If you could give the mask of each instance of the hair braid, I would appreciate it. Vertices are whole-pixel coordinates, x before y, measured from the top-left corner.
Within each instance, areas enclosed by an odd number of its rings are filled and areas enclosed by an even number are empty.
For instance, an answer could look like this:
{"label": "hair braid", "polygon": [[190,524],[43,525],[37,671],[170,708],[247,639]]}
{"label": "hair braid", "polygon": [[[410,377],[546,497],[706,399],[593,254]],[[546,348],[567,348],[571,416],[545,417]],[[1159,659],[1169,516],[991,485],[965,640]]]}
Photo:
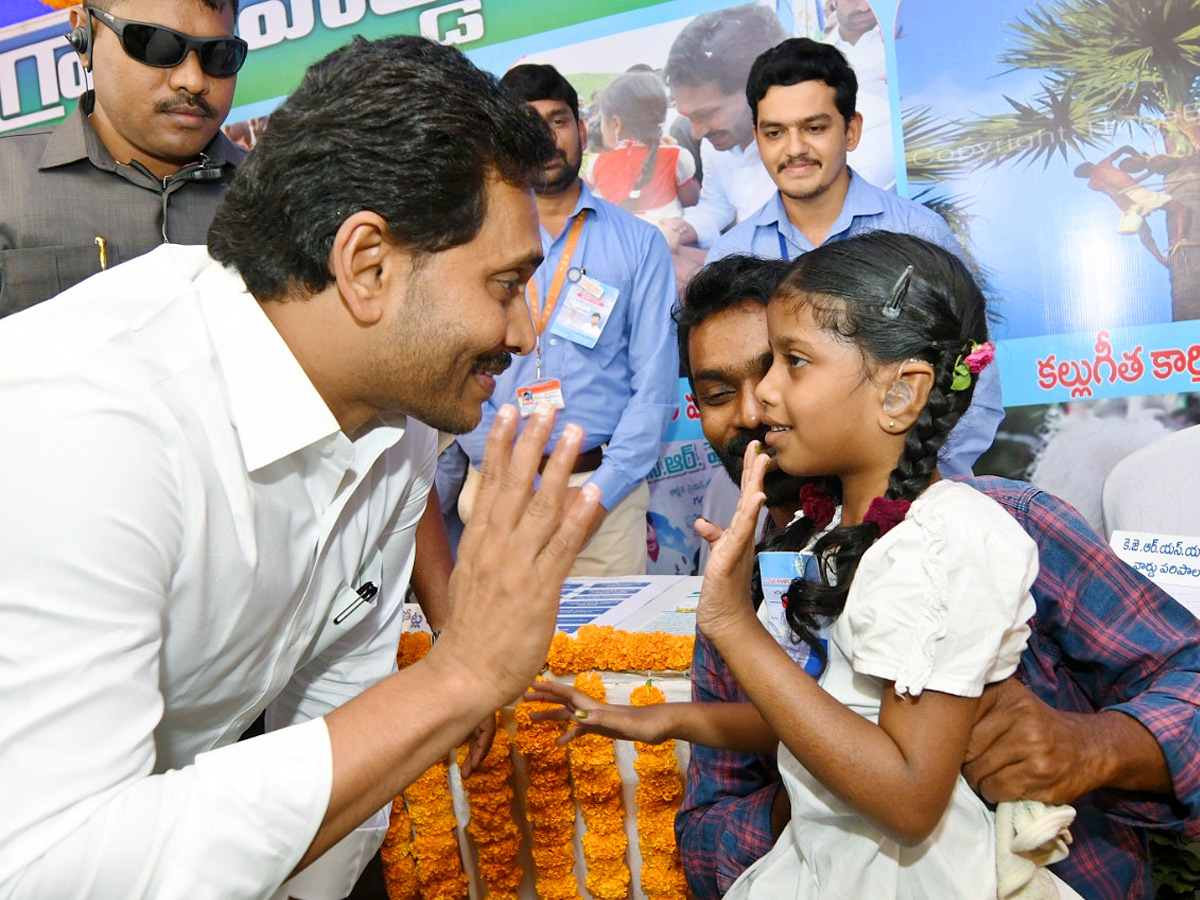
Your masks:
{"label": "hair braid", "polygon": [[638,178],[633,185],[629,195],[622,201],[621,207],[629,211],[635,211],[639,205],[642,190],[652,177],[657,163],[658,150],[661,142],[661,138],[653,138],[645,142],[647,149],[647,155]]}
{"label": "hair braid", "polygon": [[890,475],[886,496],[890,499],[914,500],[928,486],[938,459],[938,454],[959,415],[952,415],[953,407],[968,405],[963,400],[964,391],[953,392],[950,387],[953,377],[953,366],[958,354],[957,350],[941,350],[934,362],[934,381],[926,403],[906,436],[905,445],[896,467]]}

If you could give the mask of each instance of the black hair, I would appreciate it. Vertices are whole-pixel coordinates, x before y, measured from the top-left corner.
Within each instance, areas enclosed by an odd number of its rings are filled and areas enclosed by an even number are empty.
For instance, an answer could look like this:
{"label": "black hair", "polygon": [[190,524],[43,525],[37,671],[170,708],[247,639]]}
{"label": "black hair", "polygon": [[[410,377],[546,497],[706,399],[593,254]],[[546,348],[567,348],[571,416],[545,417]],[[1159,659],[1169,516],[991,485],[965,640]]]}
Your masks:
{"label": "black hair", "polygon": [[[886,499],[914,501],[929,484],[946,437],[970,404],[975,378],[964,390],[951,390],[956,360],[988,337],[985,299],[964,263],[951,252],[912,235],[880,231],[826,244],[799,257],[770,300],[810,311],[817,326],[859,349],[868,375],[910,359],[926,360],[934,369],[934,380],[927,402],[906,436],[904,448],[889,478]],[[821,581],[794,580],[787,591],[787,617],[793,632],[824,659],[816,634],[822,624],[840,615],[861,556],[879,536],[879,527],[871,522],[839,527],[822,536],[813,547],[821,573]],[[893,319],[884,314],[884,307],[908,265],[914,269],[898,315]],[[813,523],[803,518],[788,528],[787,544],[802,546],[813,533]]]}
{"label": "black hair", "polygon": [[657,163],[657,153],[662,137],[662,128],[667,109],[666,89],[661,80],[651,69],[628,72],[614,79],[603,91],[600,101],[601,115],[606,118],[614,115],[620,118],[623,128],[647,147],[647,156],[628,196],[619,205],[628,210],[636,210],[641,191],[652,177]]}
{"label": "black hair", "polygon": [[577,122],[579,118],[579,107],[577,91],[557,69],[550,65],[542,64],[521,64],[508,70],[500,79],[499,85],[516,99],[526,103],[545,100],[555,100],[568,104]]}
{"label": "black hair", "polygon": [[787,34],[774,10],[757,3],[749,3],[744,5],[710,12],[698,16],[682,29],[671,46],[665,69],[667,82],[673,87],[680,85],[693,86],[715,83],[723,94],[735,94],[743,90],[753,61],[761,53],[786,38]]}
{"label": "black hair", "polygon": [[272,115],[266,132],[234,176],[207,235],[213,258],[238,270],[252,294],[261,300],[280,298],[299,286],[316,293],[333,281],[329,261],[336,232],[346,218],[359,210],[374,210],[385,220],[391,241],[417,255],[437,252],[472,241],[485,221],[488,178],[528,188],[555,151],[546,127],[455,49],[414,36],[395,36],[373,41],[358,37],[310,67],[294,93]]}
{"label": "black hair", "polygon": [[710,263],[699,269],[688,283],[679,301],[672,311],[672,317],[676,325],[681,367],[693,388],[689,351],[690,332],[712,316],[727,309],[745,302],[755,302],[765,307],[776,288],[791,269],[791,263],[781,259],[756,257],[751,255],[733,254]]}
{"label": "black hair", "polygon": [[835,105],[847,124],[855,114],[858,82],[853,69],[844,56],[836,47],[806,38],[789,38],[762,53],[754,62],[745,84],[746,97],[752,113],[753,121],[757,124],[757,107],[769,88],[775,86],[788,86],[812,80],[822,81],[835,90]]}

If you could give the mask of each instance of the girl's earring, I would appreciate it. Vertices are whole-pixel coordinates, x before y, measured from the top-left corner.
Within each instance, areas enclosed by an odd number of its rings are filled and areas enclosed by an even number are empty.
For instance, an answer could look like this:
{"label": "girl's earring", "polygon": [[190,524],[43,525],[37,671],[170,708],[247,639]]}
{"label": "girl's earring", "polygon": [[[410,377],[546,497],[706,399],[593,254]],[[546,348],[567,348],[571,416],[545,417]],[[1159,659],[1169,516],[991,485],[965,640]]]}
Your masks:
{"label": "girl's earring", "polygon": [[890,430],[894,430],[896,426],[896,424],[895,420],[890,420],[888,426]]}

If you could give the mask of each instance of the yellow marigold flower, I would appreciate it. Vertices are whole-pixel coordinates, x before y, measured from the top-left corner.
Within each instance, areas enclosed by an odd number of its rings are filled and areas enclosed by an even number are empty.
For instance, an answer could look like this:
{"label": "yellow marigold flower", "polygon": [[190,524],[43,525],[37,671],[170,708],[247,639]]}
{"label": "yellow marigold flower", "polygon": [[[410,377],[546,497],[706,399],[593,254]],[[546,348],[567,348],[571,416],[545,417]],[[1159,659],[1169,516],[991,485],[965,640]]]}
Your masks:
{"label": "yellow marigold flower", "polygon": [[584,834],[581,841],[585,857],[597,860],[610,860],[617,859],[624,860],[628,845],[628,839],[623,829],[617,832],[605,833],[598,833],[590,830]]}

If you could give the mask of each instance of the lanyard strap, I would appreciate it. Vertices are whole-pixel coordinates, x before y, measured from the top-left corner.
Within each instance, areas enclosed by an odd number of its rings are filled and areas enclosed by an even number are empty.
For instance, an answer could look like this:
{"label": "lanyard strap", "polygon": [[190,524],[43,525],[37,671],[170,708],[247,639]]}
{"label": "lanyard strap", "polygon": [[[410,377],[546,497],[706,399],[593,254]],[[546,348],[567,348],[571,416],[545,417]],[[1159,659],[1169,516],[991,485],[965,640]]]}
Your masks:
{"label": "lanyard strap", "polygon": [[786,262],[790,261],[787,247],[781,231],[777,229],[777,236],[779,245],[781,261],[782,260]]}
{"label": "lanyard strap", "polygon": [[570,266],[571,260],[587,217],[586,208],[577,215],[569,231],[565,246],[551,283],[545,310],[541,308],[535,280],[531,278],[527,286],[527,294],[536,332],[540,338],[555,308]]}

